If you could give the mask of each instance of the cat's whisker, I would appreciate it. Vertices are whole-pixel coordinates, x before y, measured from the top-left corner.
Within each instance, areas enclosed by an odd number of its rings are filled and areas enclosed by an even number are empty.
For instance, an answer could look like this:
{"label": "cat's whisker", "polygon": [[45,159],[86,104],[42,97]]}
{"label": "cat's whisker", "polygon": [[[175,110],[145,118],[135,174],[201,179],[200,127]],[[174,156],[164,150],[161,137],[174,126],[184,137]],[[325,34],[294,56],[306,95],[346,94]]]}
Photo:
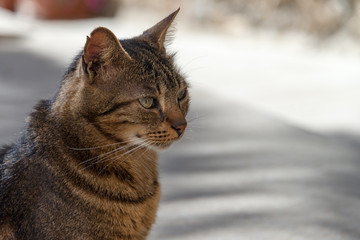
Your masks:
{"label": "cat's whisker", "polygon": [[190,140],[194,140],[196,138],[189,136],[191,135],[185,135],[184,138]]}
{"label": "cat's whisker", "polygon": [[122,146],[113,150],[99,155],[92,158],[86,160],[78,164],[81,165],[82,165],[96,159],[95,163],[91,164],[93,165],[100,161],[101,161],[116,154],[117,152],[122,150],[128,147],[129,146]]}
{"label": "cat's whisker", "polygon": [[[151,144],[145,141],[140,144],[141,146],[141,147],[135,151],[131,152],[130,154],[132,157],[134,153],[135,155],[135,153],[143,148],[145,148],[145,149],[143,153],[138,157],[140,158],[144,153],[145,152],[146,152],[150,149],[147,147]],[[127,160],[129,157],[130,156],[126,156]],[[120,163],[123,162],[122,160]],[[129,155],[128,153],[127,155]]]}
{"label": "cat's whisker", "polygon": [[[147,158],[149,157],[144,154],[147,153],[150,149],[151,148],[146,148],[146,149],[139,157],[139,158],[143,156],[145,156]],[[150,144],[149,142],[147,146],[151,145]]]}
{"label": "cat's whisker", "polygon": [[133,140],[129,140],[127,141],[123,141],[115,143],[103,145],[94,147],[82,148],[74,148],[70,147],[71,150],[80,151],[86,150],[90,150],[102,148],[121,144],[129,143],[133,142]]}
{"label": "cat's whisker", "polygon": [[[209,128],[203,124],[205,123],[198,120],[202,119],[206,117],[205,115],[201,116],[197,116],[188,120],[187,119],[188,125],[189,126],[193,128],[198,128],[202,129]],[[188,128],[189,130],[189,127]]]}
{"label": "cat's whisker", "polygon": [[[79,165],[81,165],[89,162],[93,160],[97,160],[91,164],[81,169],[84,170],[96,164],[104,161],[108,159],[113,157],[115,155],[120,151],[125,150],[123,149],[129,148],[129,145],[127,143],[127,145],[117,148],[111,151],[97,156],[86,160],[80,163]],[[136,143],[136,140],[129,140],[128,143],[132,143]]]}
{"label": "cat's whisker", "polygon": [[81,148],[74,148],[70,147],[71,150],[80,151],[90,150],[103,148],[116,145],[122,144],[125,142],[119,142],[117,143],[109,144],[95,147]]}
{"label": "cat's whisker", "polygon": [[209,129],[209,127],[205,125],[197,124],[190,124],[190,125],[187,130],[187,131],[191,131],[194,132],[194,129]]}
{"label": "cat's whisker", "polygon": [[[100,162],[105,160],[106,159],[110,158],[115,155],[116,155],[116,151],[115,153],[113,153],[105,158],[101,159],[98,159],[90,164],[85,166],[86,167],[84,167],[79,170],[83,171],[99,163]],[[96,159],[91,159],[94,160]]]}
{"label": "cat's whisker", "polygon": [[[102,170],[97,174],[99,175],[110,165],[122,158],[122,157],[127,155],[131,153],[135,153],[136,152],[140,149],[147,146],[147,144],[148,143],[144,142],[139,145],[122,154],[114,159],[111,160],[107,165],[102,168]],[[123,162],[122,160],[119,164]]]}
{"label": "cat's whisker", "polygon": [[150,149],[151,148],[146,148],[146,150],[138,157],[140,158],[144,158],[146,161],[141,161],[142,166],[143,166],[150,170],[151,172],[151,169],[149,169],[149,163],[148,165],[147,161],[150,161],[152,160],[150,156],[146,155],[146,154]]}
{"label": "cat's whisker", "polygon": [[199,115],[199,113],[197,112],[195,112],[193,117],[189,119],[186,120],[189,122],[191,122],[197,120],[202,119],[209,116],[210,114],[208,113]]}
{"label": "cat's whisker", "polygon": [[145,142],[141,143],[141,144],[126,152],[121,155],[120,156],[120,157],[126,155],[131,154],[131,155],[135,153],[137,151],[144,147],[147,147],[149,144],[146,142]]}

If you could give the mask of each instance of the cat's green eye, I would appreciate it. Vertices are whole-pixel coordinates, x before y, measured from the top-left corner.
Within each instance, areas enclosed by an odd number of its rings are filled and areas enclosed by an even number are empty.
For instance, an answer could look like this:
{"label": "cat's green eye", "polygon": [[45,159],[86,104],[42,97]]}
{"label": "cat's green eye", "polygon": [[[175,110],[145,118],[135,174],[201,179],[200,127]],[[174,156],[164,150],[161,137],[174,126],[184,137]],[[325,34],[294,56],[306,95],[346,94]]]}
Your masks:
{"label": "cat's green eye", "polygon": [[143,107],[147,109],[151,108],[154,104],[154,98],[148,97],[143,97],[145,98],[141,98],[140,97],[139,102]]}
{"label": "cat's green eye", "polygon": [[183,100],[186,96],[187,92],[186,88],[185,90],[181,91],[178,96],[179,96],[178,99],[179,101]]}

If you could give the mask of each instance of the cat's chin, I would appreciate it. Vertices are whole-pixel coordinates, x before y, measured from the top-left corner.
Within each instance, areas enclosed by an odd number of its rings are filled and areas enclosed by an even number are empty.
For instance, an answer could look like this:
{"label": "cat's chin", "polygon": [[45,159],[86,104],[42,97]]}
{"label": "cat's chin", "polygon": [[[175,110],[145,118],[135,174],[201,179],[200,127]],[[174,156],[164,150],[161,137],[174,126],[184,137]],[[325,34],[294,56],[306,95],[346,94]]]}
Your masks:
{"label": "cat's chin", "polygon": [[147,147],[158,152],[166,150],[169,148],[170,148],[170,147],[172,143],[168,143],[164,144],[151,144]]}

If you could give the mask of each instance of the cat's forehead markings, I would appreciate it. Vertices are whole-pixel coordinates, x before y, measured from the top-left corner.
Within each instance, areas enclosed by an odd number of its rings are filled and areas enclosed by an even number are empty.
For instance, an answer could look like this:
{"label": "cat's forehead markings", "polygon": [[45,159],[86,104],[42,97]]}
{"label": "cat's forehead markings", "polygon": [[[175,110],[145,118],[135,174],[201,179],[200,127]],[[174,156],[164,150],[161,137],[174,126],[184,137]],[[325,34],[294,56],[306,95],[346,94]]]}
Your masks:
{"label": "cat's forehead markings", "polygon": [[144,86],[138,86],[129,91],[128,90],[129,96],[130,94],[132,98],[145,97],[156,97],[158,94],[158,90],[152,86],[146,85],[142,85]]}
{"label": "cat's forehead markings", "polygon": [[159,90],[159,93],[158,100],[162,110],[163,111],[165,112],[166,110],[166,102],[169,101],[169,98],[167,93],[169,92],[169,88],[165,85],[167,84],[161,83],[163,84],[158,84],[160,92]]}
{"label": "cat's forehead markings", "polygon": [[161,87],[160,89],[159,83],[156,83],[156,88],[158,92],[159,95],[162,94]]}
{"label": "cat's forehead markings", "polygon": [[161,95],[158,100],[161,108],[162,112],[166,112],[167,111],[166,104],[166,96],[162,95]]}
{"label": "cat's forehead markings", "polygon": [[145,44],[146,45],[139,44],[139,50],[137,53],[140,58],[139,61],[141,65],[144,69],[148,69],[152,72],[150,75],[154,76],[156,82],[160,81],[165,84],[166,84],[168,88],[178,87],[180,86],[180,82],[174,71],[172,66],[168,59],[166,59],[155,52],[152,48]]}

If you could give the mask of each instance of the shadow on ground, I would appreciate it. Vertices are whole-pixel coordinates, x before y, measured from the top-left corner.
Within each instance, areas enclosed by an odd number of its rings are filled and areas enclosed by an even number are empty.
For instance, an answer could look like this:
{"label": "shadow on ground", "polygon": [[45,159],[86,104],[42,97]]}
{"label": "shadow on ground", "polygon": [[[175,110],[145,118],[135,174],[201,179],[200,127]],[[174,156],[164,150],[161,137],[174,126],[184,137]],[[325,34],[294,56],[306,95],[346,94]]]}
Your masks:
{"label": "shadow on ground", "polygon": [[157,222],[150,239],[307,239],[360,239],[360,192],[359,187],[360,153],[357,143],[345,137],[327,136],[305,130],[244,106],[229,103],[205,94],[194,92],[192,111],[189,118],[200,116],[190,124],[190,131],[179,144],[161,156],[160,165],[163,195]]}

